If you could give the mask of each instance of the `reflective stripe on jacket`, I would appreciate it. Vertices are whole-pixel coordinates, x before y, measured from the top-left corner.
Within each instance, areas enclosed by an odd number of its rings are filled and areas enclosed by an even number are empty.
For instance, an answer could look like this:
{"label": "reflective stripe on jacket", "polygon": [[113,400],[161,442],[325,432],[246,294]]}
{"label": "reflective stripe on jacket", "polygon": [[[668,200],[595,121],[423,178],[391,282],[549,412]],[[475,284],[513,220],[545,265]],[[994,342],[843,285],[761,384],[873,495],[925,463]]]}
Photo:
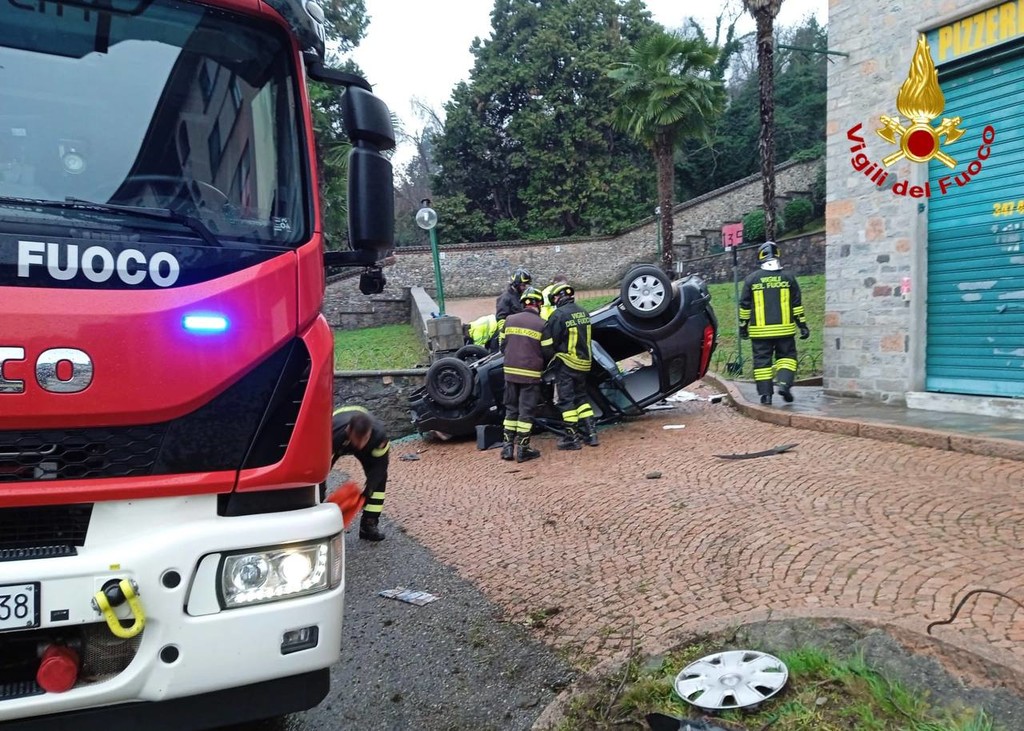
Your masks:
{"label": "reflective stripe on jacket", "polygon": [[469,323],[469,336],[474,344],[482,346],[486,345],[498,328],[497,321],[495,315],[487,315],[474,320]]}
{"label": "reflective stripe on jacket", "polygon": [[741,324],[749,324],[749,334],[751,338],[774,338],[793,336],[797,330],[797,324],[805,322],[805,314],[798,282],[795,277],[787,272],[758,270],[745,277],[739,305],[739,317]]}
{"label": "reflective stripe on jacket", "polygon": [[530,310],[512,315],[506,320],[502,348],[504,355],[503,367],[505,380],[512,383],[535,383],[540,381],[545,362],[540,345],[544,323],[538,314]]}
{"label": "reflective stripe on jacket", "polygon": [[574,302],[567,302],[556,308],[545,324],[544,329],[544,336],[541,343],[547,358],[557,358],[574,370],[589,371],[591,367],[592,354],[591,341],[591,323],[589,315],[584,309]]}

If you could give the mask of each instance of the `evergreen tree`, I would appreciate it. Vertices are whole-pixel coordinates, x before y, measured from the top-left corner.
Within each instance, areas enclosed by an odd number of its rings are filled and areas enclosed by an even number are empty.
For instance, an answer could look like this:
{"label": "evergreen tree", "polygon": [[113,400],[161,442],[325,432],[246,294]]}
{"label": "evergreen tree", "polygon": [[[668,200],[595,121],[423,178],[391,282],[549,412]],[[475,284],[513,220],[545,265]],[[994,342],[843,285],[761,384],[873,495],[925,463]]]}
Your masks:
{"label": "evergreen tree", "polygon": [[604,70],[625,58],[630,46],[657,29],[640,0],[495,0],[490,39],[473,41],[475,62],[469,82],[458,85],[447,105],[444,131],[436,140],[436,199],[462,194],[467,214],[481,213],[491,229],[488,238],[526,236],[531,238],[608,232],[650,213],[654,181],[643,147],[612,127],[610,96],[614,87]]}

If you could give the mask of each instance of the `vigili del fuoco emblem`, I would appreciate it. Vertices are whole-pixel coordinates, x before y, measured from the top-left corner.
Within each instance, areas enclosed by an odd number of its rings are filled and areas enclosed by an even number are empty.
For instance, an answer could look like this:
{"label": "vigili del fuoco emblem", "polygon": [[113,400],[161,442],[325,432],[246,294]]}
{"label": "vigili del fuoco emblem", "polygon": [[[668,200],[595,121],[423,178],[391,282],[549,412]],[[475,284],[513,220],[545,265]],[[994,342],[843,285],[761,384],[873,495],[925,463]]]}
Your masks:
{"label": "vigili del fuoco emblem", "polygon": [[935,158],[950,168],[955,168],[957,161],[940,149],[941,145],[952,143],[961,137],[966,131],[958,127],[962,120],[960,116],[944,118],[936,128],[930,123],[944,111],[945,99],[938,82],[936,70],[927,41],[922,34],[918,41],[907,78],[899,89],[896,106],[899,114],[911,121],[910,127],[903,127],[899,118],[881,115],[880,120],[884,126],[876,131],[878,135],[891,144],[898,144],[901,149],[883,158],[882,162],[887,168],[904,157],[914,162],[926,162]]}

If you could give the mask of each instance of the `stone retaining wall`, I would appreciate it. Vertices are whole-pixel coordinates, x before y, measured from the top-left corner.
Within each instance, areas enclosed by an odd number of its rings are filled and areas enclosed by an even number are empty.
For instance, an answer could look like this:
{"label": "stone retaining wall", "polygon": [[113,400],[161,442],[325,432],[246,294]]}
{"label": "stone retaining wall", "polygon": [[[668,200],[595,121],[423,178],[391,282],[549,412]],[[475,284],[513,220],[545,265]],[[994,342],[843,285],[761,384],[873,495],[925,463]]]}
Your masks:
{"label": "stone retaining wall", "polygon": [[[495,296],[506,286],[509,274],[518,266],[527,266],[538,283],[547,283],[555,273],[564,273],[579,289],[599,289],[617,285],[630,266],[636,263],[651,263],[657,259],[657,239],[656,218],[649,217],[617,236],[525,242],[469,243],[452,244],[441,242],[440,260],[446,298]],[[673,211],[675,250],[679,259],[692,259],[691,251],[706,256],[718,245],[718,231],[725,222],[738,222],[743,215],[761,206],[761,184],[760,175],[754,175],[676,206]],[[433,263],[430,247],[397,248],[394,263],[386,269],[388,291],[413,286],[423,286],[433,291]],[[792,196],[808,195],[821,161],[791,162],[777,166],[776,185],[781,202]]]}
{"label": "stone retaining wall", "polygon": [[348,404],[363,406],[372,412],[383,424],[390,438],[397,438],[415,433],[411,420],[408,399],[412,392],[423,385],[425,369],[411,369],[398,371],[363,371],[335,372],[334,377],[334,408]]}
{"label": "stone retaining wall", "polygon": [[[826,237],[824,231],[802,235],[778,241],[785,269],[796,276],[822,274],[824,270],[826,251],[825,247]],[[683,273],[698,273],[710,283],[730,282],[733,278],[732,267],[733,258],[731,252],[724,252],[678,262]],[[741,246],[738,252],[738,265],[741,279],[758,267],[756,253],[759,245]]]}

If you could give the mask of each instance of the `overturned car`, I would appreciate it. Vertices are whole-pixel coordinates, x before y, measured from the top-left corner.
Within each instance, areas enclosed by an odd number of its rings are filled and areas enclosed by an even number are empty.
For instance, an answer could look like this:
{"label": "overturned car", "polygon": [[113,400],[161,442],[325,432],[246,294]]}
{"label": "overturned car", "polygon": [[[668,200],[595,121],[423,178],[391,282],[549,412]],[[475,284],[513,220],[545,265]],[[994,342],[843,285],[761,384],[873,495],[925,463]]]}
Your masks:
{"label": "overturned car", "polygon": [[[618,298],[591,313],[593,362],[587,381],[589,399],[599,423],[607,423],[642,413],[644,409],[704,377],[716,345],[717,323],[705,281],[695,274],[674,282],[657,266],[644,265],[631,269],[623,280]],[[500,428],[504,417],[503,393],[504,389],[503,356],[470,344],[453,356],[435,360],[426,373],[425,384],[410,395],[413,425],[421,433],[433,433],[450,437],[477,436],[477,426]],[[552,403],[549,385],[535,421],[536,428],[562,434],[565,427]]]}

